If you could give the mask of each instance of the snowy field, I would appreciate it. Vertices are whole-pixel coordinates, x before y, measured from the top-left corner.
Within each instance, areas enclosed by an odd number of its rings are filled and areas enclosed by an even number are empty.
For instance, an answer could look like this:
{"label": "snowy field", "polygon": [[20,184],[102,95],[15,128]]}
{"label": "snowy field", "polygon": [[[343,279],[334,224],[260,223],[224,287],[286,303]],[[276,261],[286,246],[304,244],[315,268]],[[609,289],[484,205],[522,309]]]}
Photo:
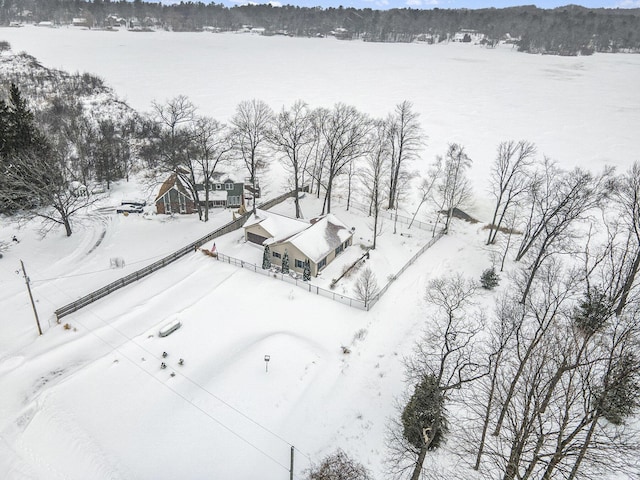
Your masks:
{"label": "snowy field", "polygon": [[[114,204],[138,191],[136,184],[119,184],[100,211],[87,214],[70,239],[59,230],[41,238],[36,223],[0,225],[0,241],[9,242],[0,270],[0,479],[274,479],[288,478],[290,444],[296,446],[295,478],[302,478],[305,467],[340,446],[382,478],[386,420],[395,415],[394,400],[404,389],[402,360],[427,322],[424,292],[427,281],[440,275],[461,272],[475,279],[490,263],[481,226],[455,222],[452,234],[438,242],[401,276],[370,312],[356,310],[273,279],[217,262],[198,252],[67,317],[68,329],[54,323],[54,309],[199,237],[232,219],[229,212],[219,212],[207,226],[192,217],[124,216],[113,213]],[[383,115],[404,99],[414,103],[430,139],[419,170],[454,141],[464,144],[475,162],[476,214],[486,222],[485,176],[499,141],[524,138],[538,144],[539,150],[564,164],[598,168],[606,163],[626,168],[640,152],[640,56],[619,55],[567,58],[519,54],[508,48],[492,50],[466,45],[399,45],[235,35],[105,32],[27,27],[0,30],[0,40],[8,40],[15,51],[27,51],[47,66],[97,73],[134,107],[147,110],[151,101],[186,93],[203,112],[227,120],[240,100],[260,97],[276,109],[301,97],[315,107],[347,102],[372,115]],[[387,224],[376,269],[380,285],[426,238],[393,236]],[[16,272],[22,258],[29,274],[45,335],[38,337],[23,279]],[[223,253],[244,248],[236,232],[217,243]],[[158,338],[159,327],[178,318],[184,326],[169,337]],[[367,221],[355,215],[344,220],[357,225],[357,240],[366,243]],[[125,257],[125,270],[109,269],[110,257]],[[308,216],[319,213],[311,197],[302,208]],[[321,282],[332,278],[331,264]],[[272,356],[267,373],[263,357]]]}

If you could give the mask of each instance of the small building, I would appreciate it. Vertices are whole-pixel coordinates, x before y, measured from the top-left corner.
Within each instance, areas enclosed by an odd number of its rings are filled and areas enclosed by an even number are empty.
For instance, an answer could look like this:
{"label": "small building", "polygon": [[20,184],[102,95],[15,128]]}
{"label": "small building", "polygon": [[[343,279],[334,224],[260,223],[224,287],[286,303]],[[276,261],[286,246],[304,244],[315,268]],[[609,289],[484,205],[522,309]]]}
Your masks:
{"label": "small building", "polygon": [[251,216],[244,225],[246,240],[262,246],[269,245],[272,257],[271,262],[276,265],[281,265],[285,250],[289,257],[289,265],[290,269],[302,274],[304,270],[304,262],[309,259],[311,275],[316,276],[341,253],[352,244],[353,232],[333,214],[328,214],[309,222],[291,218],[265,211],[257,210],[255,215]]}
{"label": "small building", "polygon": [[[162,214],[169,214],[173,213],[190,214],[197,211],[196,200],[192,191],[176,173],[172,173],[162,185],[155,201],[157,213]],[[209,208],[240,208],[244,203],[244,197],[243,195],[244,185],[228,178],[221,182],[221,180],[210,182],[209,201],[208,200]],[[205,206],[205,187],[203,183],[196,186],[198,200],[201,206]]]}
{"label": "small building", "polygon": [[84,27],[88,27],[90,25],[89,24],[86,18],[82,17],[74,17],[72,20],[72,26]]}

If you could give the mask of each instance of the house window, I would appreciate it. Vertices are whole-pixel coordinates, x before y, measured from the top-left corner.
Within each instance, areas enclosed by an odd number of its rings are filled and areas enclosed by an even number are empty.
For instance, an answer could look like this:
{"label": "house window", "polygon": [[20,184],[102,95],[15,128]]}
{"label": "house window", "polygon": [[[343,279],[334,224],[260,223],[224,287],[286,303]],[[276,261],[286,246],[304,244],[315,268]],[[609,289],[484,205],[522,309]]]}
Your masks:
{"label": "house window", "polygon": [[165,195],[163,198],[165,213],[168,214],[172,213],[171,204],[170,199],[168,195]]}
{"label": "house window", "polygon": [[348,240],[346,241],[345,241],[344,245],[344,249],[346,249],[349,245],[349,240]]}
{"label": "house window", "polygon": [[318,270],[322,269],[327,263],[327,257],[324,257],[318,264]]}
{"label": "house window", "polygon": [[276,258],[281,258],[281,254],[275,251],[273,251],[272,254],[273,257]]}
{"label": "house window", "polygon": [[218,190],[222,190],[222,184],[217,183],[216,185],[215,183],[215,189]]}
{"label": "house window", "polygon": [[335,254],[336,256],[341,253],[344,249],[345,248],[343,244],[340,244],[335,250]]}
{"label": "house window", "polygon": [[226,183],[225,185],[225,189],[228,190],[232,190],[233,188],[233,184],[231,183]]}
{"label": "house window", "polygon": [[304,270],[304,261],[297,259],[295,259],[295,267],[300,269]]}
{"label": "house window", "polygon": [[228,206],[232,207],[239,206],[240,206],[240,196],[236,196],[238,195],[234,196],[229,196],[228,199]]}
{"label": "house window", "polygon": [[186,198],[182,195],[180,195],[179,198],[179,203],[180,213],[186,213]]}

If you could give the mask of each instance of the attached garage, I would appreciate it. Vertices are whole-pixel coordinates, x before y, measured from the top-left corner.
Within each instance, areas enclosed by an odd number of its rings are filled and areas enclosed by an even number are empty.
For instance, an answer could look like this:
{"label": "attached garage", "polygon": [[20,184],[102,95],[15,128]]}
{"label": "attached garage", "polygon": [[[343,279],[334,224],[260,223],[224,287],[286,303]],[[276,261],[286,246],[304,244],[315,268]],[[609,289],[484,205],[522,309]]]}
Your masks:
{"label": "attached garage", "polygon": [[262,236],[252,232],[247,231],[246,234],[246,240],[259,245],[262,245],[265,240],[267,240],[267,237]]}

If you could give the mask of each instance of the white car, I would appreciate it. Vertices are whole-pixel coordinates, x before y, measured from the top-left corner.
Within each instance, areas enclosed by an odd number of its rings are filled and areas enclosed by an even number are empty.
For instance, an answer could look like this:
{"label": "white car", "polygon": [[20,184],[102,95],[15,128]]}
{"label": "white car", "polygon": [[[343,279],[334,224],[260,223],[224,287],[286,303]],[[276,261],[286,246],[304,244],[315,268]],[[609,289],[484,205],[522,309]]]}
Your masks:
{"label": "white car", "polygon": [[143,213],[143,208],[141,205],[123,204],[116,208],[116,213]]}

